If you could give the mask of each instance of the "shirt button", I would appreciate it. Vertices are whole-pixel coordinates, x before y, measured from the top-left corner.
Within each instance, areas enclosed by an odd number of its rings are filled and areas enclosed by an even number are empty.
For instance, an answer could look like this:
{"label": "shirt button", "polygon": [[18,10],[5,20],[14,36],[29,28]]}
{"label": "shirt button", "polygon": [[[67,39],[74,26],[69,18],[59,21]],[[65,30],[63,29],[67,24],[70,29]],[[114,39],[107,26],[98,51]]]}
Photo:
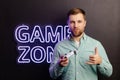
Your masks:
{"label": "shirt button", "polygon": [[79,72],[76,73],[79,74]]}

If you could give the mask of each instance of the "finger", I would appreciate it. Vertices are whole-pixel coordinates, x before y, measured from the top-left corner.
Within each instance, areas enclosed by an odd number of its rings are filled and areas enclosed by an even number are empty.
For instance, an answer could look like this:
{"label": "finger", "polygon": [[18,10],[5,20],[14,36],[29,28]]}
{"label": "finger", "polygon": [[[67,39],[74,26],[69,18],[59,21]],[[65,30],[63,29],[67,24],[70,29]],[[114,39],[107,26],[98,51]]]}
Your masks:
{"label": "finger", "polygon": [[95,47],[95,55],[98,55],[98,49],[99,48]]}
{"label": "finger", "polygon": [[61,65],[67,65],[68,64],[68,60],[66,61],[61,62]]}
{"label": "finger", "polygon": [[87,61],[89,62],[86,62],[86,64],[91,64],[89,65],[95,64],[91,61]]}
{"label": "finger", "polygon": [[88,64],[96,64],[96,61],[87,61],[89,62],[85,62]]}
{"label": "finger", "polygon": [[64,62],[68,61],[68,58],[62,58],[61,61]]}
{"label": "finger", "polygon": [[89,58],[90,61],[96,61],[96,59],[94,58]]}
{"label": "finger", "polygon": [[95,58],[95,55],[90,55],[89,58]]}
{"label": "finger", "polygon": [[64,62],[62,63],[64,64],[68,64],[68,60]]}

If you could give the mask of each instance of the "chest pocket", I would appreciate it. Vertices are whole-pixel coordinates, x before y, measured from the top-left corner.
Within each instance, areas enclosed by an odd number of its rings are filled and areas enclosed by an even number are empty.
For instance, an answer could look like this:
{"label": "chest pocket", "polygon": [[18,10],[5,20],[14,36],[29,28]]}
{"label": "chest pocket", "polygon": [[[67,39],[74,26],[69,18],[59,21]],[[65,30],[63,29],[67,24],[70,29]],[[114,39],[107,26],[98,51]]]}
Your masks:
{"label": "chest pocket", "polygon": [[94,50],[90,49],[92,50],[90,50],[84,49],[86,50],[81,50],[83,51],[78,52],[79,59],[77,60],[79,60],[79,64],[81,68],[86,69],[88,69],[90,67],[87,63],[86,65],[86,62],[89,61],[89,56],[94,54]]}
{"label": "chest pocket", "polygon": [[84,49],[86,50],[82,50],[78,52],[79,57],[81,57],[85,59],[89,59],[89,56],[94,54],[94,50],[92,49]]}

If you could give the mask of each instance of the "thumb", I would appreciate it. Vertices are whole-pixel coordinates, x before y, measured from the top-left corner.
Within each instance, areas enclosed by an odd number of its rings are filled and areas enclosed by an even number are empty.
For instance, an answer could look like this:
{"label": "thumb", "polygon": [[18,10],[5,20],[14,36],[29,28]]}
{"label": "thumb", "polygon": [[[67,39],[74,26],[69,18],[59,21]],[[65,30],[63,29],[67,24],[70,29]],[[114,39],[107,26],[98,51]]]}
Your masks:
{"label": "thumb", "polygon": [[95,55],[96,55],[100,54],[98,53],[98,49],[99,48],[95,47]]}

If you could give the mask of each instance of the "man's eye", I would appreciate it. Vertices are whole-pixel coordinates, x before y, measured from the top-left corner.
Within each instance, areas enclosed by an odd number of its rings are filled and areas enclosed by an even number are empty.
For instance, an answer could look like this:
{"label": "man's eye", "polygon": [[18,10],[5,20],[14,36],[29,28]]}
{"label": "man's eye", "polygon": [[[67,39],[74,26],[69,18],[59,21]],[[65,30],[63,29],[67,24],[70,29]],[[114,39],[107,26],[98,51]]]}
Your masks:
{"label": "man's eye", "polygon": [[81,21],[81,20],[77,22],[79,23],[83,22]]}
{"label": "man's eye", "polygon": [[74,21],[70,21],[71,24],[75,22]]}

